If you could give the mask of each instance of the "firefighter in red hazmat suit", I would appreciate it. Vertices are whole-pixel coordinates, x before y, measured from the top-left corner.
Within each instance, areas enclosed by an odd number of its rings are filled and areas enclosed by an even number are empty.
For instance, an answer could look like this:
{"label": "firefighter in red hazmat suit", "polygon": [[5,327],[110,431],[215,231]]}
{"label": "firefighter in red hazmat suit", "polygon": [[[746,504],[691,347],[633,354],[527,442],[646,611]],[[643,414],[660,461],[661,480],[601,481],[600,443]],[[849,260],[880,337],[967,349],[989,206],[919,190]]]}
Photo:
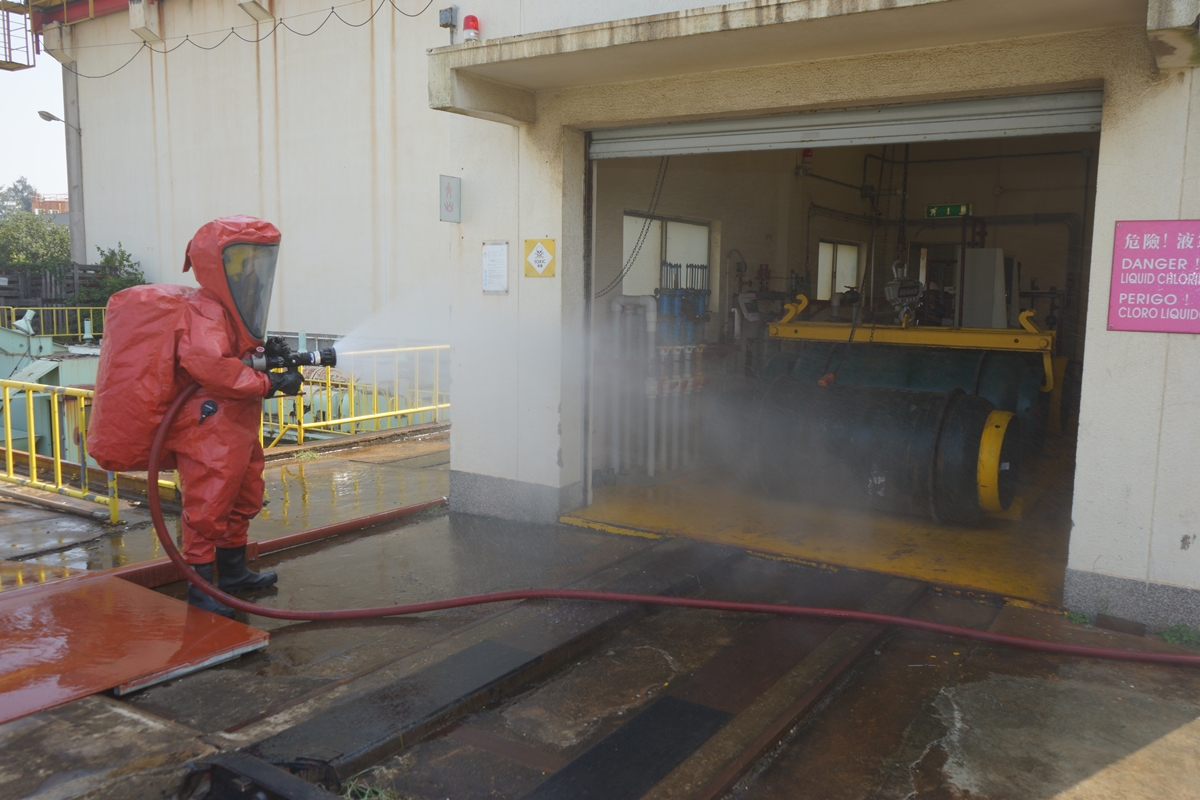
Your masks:
{"label": "firefighter in red hazmat suit", "polygon": [[[275,573],[253,573],[246,564],[248,522],[262,509],[264,456],[259,440],[261,400],[278,392],[296,396],[303,382],[299,372],[267,373],[255,371],[241,359],[262,347],[281,233],[269,222],[242,216],[218,219],[201,227],[188,245],[184,271],[192,270],[201,288],[186,295],[176,323],[175,388],[181,388],[195,380],[202,388],[179,410],[166,441],[166,463],[174,462],[182,483],[183,557],[207,580],[212,581],[215,567],[218,587],[227,592],[270,587],[277,581]],[[232,610],[189,585],[188,603],[230,617]]]}
{"label": "firefighter in red hazmat suit", "polygon": [[[263,502],[263,453],[259,438],[262,399],[278,393],[298,395],[303,380],[299,372],[265,373],[255,371],[241,360],[263,344],[281,233],[273,224],[252,218],[239,216],[216,220],[200,228],[188,245],[184,271],[192,270],[201,288],[187,300],[177,351],[179,382],[184,385],[193,380],[202,387],[179,411],[164,448],[173,455],[182,484],[184,558],[206,579],[212,581],[215,562],[218,588],[228,592],[269,587],[276,582],[275,572],[255,573],[246,566],[248,522],[260,512]],[[230,617],[233,611],[189,585],[189,603]]]}
{"label": "firefighter in red hazmat suit", "polygon": [[[255,574],[245,565],[248,523],[261,509],[263,498],[263,454],[259,439],[261,399],[278,393],[298,395],[303,381],[297,368],[284,373],[255,371],[243,359],[265,368],[270,358],[286,356],[286,344],[263,342],[281,233],[270,222],[237,215],[203,225],[188,245],[184,271],[193,270],[201,289],[165,284],[135,286],[114,294],[109,300],[93,405],[87,435],[88,453],[106,470],[146,469],[151,442],[173,400],[193,381],[202,388],[179,410],[168,433],[160,466],[179,470],[183,492],[183,555],[202,577],[226,591],[265,588],[276,582],[274,573]],[[229,617],[233,611],[190,586],[189,603]]]}

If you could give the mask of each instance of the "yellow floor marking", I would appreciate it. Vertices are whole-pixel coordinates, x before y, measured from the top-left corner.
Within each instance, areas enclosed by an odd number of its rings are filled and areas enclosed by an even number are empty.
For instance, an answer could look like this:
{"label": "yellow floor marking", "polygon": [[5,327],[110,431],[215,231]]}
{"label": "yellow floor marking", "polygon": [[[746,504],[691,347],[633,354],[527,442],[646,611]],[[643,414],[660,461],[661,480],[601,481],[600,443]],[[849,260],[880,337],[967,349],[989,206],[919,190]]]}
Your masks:
{"label": "yellow floor marking", "polygon": [[614,525],[592,520],[568,516],[560,518],[561,522],[575,526],[616,534],[656,540],[663,538],[662,534],[634,529],[626,525]]}
{"label": "yellow floor marking", "polygon": [[617,528],[626,533],[685,536],[800,561],[863,569],[1057,606],[1061,603],[1069,533],[1071,470],[1058,457],[1050,456],[1034,469],[1028,470],[1029,480],[1037,480],[1036,492],[1024,487],[1023,521],[990,520],[981,528],[937,524],[915,517],[874,516],[857,511],[784,501],[760,495],[714,473],[698,473],[652,487],[616,486],[596,488],[593,505],[562,517],[564,523],[606,530]]}

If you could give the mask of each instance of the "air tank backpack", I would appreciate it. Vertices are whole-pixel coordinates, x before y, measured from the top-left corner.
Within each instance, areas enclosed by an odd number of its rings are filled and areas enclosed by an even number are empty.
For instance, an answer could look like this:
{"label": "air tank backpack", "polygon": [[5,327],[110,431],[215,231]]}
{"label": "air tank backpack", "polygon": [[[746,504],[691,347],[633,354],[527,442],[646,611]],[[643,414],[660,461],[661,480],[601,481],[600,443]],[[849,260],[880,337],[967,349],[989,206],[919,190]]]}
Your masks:
{"label": "air tank backpack", "polygon": [[176,366],[178,344],[184,332],[185,307],[197,289],[167,284],[153,284],[132,287],[113,294],[107,305],[95,393],[86,436],[88,454],[105,470],[146,470],[154,436],[170,404],[183,388]]}

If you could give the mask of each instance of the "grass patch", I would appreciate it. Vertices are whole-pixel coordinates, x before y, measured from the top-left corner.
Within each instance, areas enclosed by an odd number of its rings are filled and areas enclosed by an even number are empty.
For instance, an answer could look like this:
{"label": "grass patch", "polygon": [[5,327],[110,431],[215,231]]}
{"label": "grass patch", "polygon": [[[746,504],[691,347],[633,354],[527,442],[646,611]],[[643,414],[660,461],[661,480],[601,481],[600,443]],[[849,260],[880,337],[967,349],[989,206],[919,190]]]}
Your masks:
{"label": "grass patch", "polygon": [[1072,623],[1078,625],[1090,626],[1091,624],[1090,618],[1086,613],[1074,611],[1067,611],[1065,614],[1068,620]]}
{"label": "grass patch", "polygon": [[1165,641],[1172,644],[1181,645],[1193,648],[1200,648],[1200,631],[1184,623],[1178,623],[1159,631],[1159,636]]}
{"label": "grass patch", "polygon": [[[352,776],[343,784],[341,797],[347,800],[407,800],[395,789],[391,774],[388,770],[378,767],[370,767]],[[385,778],[392,788],[385,788],[370,781],[381,777]]]}
{"label": "grass patch", "polygon": [[403,800],[397,791],[368,784],[361,779],[352,779],[345,784],[342,797],[348,800]]}
{"label": "grass patch", "polygon": [[295,459],[299,461],[313,461],[319,459],[320,455],[314,450],[308,450],[306,451],[302,451],[296,454]]}

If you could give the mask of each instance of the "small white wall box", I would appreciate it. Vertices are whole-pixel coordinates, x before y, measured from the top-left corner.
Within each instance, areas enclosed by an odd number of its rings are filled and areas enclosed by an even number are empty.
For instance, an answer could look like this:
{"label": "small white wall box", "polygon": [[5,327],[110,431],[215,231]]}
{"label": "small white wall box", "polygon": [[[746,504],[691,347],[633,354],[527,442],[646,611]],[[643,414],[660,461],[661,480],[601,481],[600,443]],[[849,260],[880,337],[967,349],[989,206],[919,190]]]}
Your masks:
{"label": "small white wall box", "polygon": [[129,0],[129,23],[131,31],[146,42],[153,44],[159,44],[163,42],[159,24],[158,9],[146,0]]}

